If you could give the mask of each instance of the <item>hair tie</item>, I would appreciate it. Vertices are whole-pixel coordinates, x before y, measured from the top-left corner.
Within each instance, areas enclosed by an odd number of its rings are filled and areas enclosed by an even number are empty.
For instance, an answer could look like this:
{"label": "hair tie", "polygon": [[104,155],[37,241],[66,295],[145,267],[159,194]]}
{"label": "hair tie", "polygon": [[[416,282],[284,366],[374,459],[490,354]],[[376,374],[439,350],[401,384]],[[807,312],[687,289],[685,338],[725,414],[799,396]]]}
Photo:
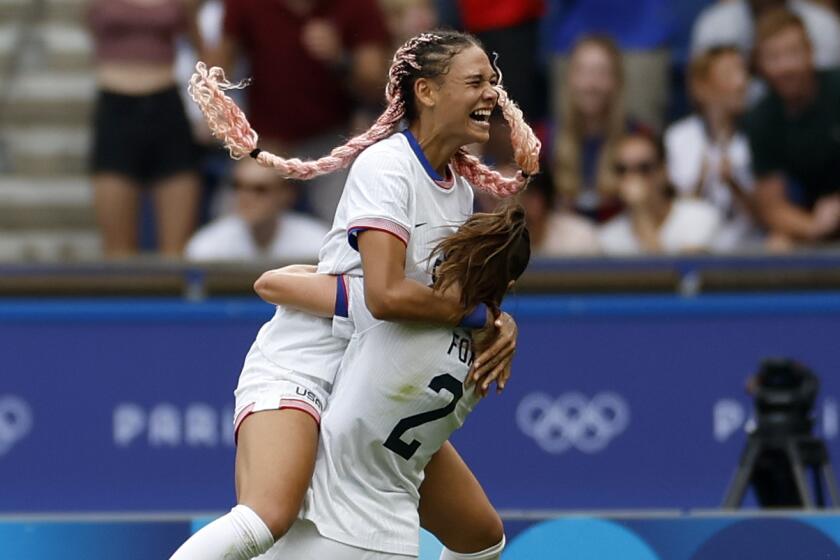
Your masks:
{"label": "hair tie", "polygon": [[250,152],[249,156],[257,160],[257,158],[262,151],[261,149],[257,148],[254,149],[254,150]]}

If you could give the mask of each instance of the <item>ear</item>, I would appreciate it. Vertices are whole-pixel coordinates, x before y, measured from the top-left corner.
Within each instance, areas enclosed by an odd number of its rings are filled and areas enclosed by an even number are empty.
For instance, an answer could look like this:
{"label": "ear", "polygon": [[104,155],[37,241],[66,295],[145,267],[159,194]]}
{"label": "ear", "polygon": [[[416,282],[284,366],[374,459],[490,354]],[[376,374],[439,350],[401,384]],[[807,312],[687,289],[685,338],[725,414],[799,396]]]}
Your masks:
{"label": "ear", "polygon": [[507,286],[507,291],[508,291],[512,290],[515,284],[515,280],[510,280]]}
{"label": "ear", "polygon": [[423,108],[431,109],[437,104],[437,92],[439,88],[433,81],[426,78],[419,78],[415,81],[414,88],[414,93],[417,103]]}

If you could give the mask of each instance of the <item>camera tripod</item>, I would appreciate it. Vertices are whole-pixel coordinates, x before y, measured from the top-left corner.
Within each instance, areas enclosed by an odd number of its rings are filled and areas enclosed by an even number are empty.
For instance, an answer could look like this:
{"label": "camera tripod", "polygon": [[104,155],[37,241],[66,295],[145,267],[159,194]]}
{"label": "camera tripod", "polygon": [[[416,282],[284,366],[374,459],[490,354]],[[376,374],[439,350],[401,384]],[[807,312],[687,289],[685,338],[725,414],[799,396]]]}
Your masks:
{"label": "camera tripod", "polygon": [[[800,506],[806,508],[825,507],[824,484],[827,489],[833,507],[840,507],[840,496],[826,445],[822,439],[806,434],[765,433],[759,429],[749,434],[747,443],[734,476],[727,490],[723,505],[724,509],[737,509],[742,503],[745,493],[755,474],[757,465],[765,453],[777,454],[785,459],[789,470],[787,474],[792,476]],[[810,492],[807,475],[810,469],[814,479],[814,497]]]}

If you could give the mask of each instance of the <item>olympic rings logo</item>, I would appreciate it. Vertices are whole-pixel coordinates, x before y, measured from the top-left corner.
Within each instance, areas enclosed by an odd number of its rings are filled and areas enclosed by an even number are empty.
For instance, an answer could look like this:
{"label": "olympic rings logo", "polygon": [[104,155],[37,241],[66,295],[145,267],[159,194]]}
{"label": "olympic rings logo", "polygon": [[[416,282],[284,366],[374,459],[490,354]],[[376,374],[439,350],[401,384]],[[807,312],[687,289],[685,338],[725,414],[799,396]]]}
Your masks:
{"label": "olympic rings logo", "polygon": [[574,392],[566,393],[555,399],[547,394],[539,392],[526,396],[519,404],[516,414],[516,421],[523,433],[534,439],[543,450],[552,454],[561,454],[573,447],[581,452],[591,454],[604,450],[612,440],[626,429],[630,420],[630,410],[625,400],[616,393],[609,392],[599,393],[590,400],[581,393]]}
{"label": "olympic rings logo", "polygon": [[31,430],[33,422],[33,416],[30,406],[23,400],[15,396],[10,395],[0,396],[0,456],[6,454],[16,442],[25,437]]}

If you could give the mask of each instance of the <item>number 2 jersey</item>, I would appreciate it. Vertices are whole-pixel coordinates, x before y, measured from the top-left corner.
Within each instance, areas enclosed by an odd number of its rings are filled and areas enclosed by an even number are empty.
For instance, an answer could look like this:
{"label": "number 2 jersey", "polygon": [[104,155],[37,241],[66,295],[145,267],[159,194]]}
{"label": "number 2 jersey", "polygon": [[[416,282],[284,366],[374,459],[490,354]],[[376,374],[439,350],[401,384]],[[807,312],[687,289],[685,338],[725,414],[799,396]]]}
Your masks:
{"label": "number 2 jersey", "polygon": [[323,417],[316,467],[301,515],[314,523],[322,536],[357,547],[393,554],[417,555],[419,536],[419,490],[426,464],[456,429],[460,427],[479,399],[464,382],[474,358],[469,333],[462,329],[374,320],[364,304],[363,278],[349,278],[349,314],[356,328],[343,359],[332,398]]}
{"label": "number 2 jersey", "polygon": [[[472,214],[473,191],[465,179],[455,174],[448,165],[446,177],[442,177],[433,169],[410,131],[403,130],[371,146],[362,152],[352,165],[338,206],[332,227],[325,239],[319,255],[319,273],[362,276],[361,260],[355,244],[357,232],[367,229],[386,231],[398,237],[406,246],[406,276],[426,284],[431,283],[431,273],[434,263],[427,260],[437,241],[453,232]],[[262,326],[255,343],[268,360],[280,366],[333,383],[346,343],[353,329],[352,324],[340,320],[333,322],[278,305],[274,318]]]}

